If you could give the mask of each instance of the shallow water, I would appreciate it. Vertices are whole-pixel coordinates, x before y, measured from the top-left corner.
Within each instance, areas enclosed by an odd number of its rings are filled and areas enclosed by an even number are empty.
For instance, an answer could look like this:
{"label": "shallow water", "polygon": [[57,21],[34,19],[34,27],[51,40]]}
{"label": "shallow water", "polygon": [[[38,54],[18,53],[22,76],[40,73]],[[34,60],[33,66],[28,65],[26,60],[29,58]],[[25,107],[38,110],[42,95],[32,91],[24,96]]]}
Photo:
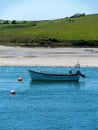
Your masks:
{"label": "shallow water", "polygon": [[[81,72],[85,74],[87,78],[80,78],[80,82],[53,82],[47,81],[43,82],[31,81],[28,71],[28,69],[31,69],[39,71],[42,70],[52,72],[61,72],[63,73],[70,69],[69,67],[66,69],[63,67],[12,67],[2,66],[4,67],[0,67],[0,122],[0,130],[98,130],[98,68],[91,68],[87,67],[85,68],[81,68]],[[16,95],[11,95],[10,92],[12,89],[16,90]],[[21,76],[23,78],[23,82],[18,82],[17,78]]]}

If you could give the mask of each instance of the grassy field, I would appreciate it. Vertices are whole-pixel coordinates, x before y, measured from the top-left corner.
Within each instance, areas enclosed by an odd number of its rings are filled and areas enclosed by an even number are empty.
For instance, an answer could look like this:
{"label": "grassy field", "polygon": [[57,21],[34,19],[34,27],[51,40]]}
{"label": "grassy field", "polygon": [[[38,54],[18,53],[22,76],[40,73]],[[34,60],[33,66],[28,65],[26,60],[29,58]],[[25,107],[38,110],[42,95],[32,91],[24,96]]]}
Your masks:
{"label": "grassy field", "polygon": [[[82,17],[72,18],[65,18],[53,20],[37,21],[26,21],[25,23],[21,21],[17,21],[16,25],[11,23],[5,24],[1,22],[0,25],[0,43],[11,43],[15,44],[24,43],[33,43],[31,44],[39,43],[44,44],[47,42],[57,42],[74,41],[94,41],[98,42],[98,14],[94,14],[90,15],[86,15]],[[37,24],[32,24],[34,22]]]}

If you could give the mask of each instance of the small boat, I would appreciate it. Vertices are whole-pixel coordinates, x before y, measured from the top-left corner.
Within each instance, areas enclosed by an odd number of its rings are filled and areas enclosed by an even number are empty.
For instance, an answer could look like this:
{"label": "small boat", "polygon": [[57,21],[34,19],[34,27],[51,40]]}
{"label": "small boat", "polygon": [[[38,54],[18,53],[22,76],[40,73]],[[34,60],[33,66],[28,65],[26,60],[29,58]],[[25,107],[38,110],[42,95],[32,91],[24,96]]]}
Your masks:
{"label": "small boat", "polygon": [[[42,81],[40,80],[45,81],[78,81],[80,77],[80,76],[85,77],[85,75],[83,75],[78,69],[76,72],[72,73],[72,70],[68,71],[70,72],[66,74],[59,74],[49,73],[43,72],[39,72],[32,70],[29,69],[28,71],[29,71],[31,79],[35,81],[35,80],[39,81],[37,80]],[[79,68],[79,64],[75,66],[77,67],[75,68]]]}

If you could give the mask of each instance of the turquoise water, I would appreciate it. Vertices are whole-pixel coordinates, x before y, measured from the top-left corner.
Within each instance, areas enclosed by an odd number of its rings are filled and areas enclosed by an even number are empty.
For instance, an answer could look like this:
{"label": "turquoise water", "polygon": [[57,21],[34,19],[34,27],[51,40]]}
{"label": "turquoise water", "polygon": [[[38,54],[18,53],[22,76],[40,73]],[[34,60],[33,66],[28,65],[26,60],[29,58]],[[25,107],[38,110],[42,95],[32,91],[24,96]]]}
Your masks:
{"label": "turquoise water", "polygon": [[[5,67],[0,67],[0,130],[98,130],[98,68],[91,68],[87,67],[85,68],[81,68],[81,72],[85,74],[87,78],[81,78],[79,82],[37,82],[31,81],[28,71],[28,69],[49,71],[50,72],[60,72],[65,73],[63,72],[69,69],[69,68],[65,69],[64,67],[60,68],[61,67],[39,67],[41,68],[35,67],[9,67],[3,66]],[[10,92],[12,89],[16,90],[16,95],[11,95]],[[17,81],[17,80],[20,75],[23,79],[22,83]]]}

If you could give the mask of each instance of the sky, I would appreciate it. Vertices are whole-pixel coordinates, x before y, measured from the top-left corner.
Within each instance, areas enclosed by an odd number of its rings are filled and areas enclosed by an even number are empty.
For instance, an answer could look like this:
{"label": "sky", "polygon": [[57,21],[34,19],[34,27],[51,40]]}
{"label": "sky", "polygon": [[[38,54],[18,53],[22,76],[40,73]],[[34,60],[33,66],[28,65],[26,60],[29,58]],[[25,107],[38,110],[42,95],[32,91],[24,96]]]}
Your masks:
{"label": "sky", "polygon": [[69,17],[75,14],[80,13],[90,14],[94,14],[98,13],[98,0],[0,0],[0,19],[7,20],[49,20],[61,18]]}

